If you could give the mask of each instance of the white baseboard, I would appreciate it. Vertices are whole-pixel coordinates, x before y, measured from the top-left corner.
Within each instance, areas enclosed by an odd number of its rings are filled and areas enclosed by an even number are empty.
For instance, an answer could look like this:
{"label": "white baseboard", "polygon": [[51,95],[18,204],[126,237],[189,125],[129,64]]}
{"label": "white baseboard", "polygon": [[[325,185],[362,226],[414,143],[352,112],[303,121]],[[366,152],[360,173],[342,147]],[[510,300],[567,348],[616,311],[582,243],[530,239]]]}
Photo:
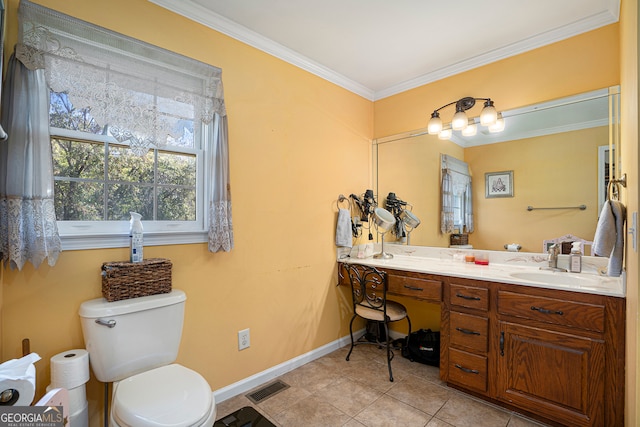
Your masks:
{"label": "white baseboard", "polygon": [[[349,336],[345,336],[323,346],[289,360],[237,382],[212,392],[217,403],[219,403],[246,392],[270,381],[307,363],[324,356],[346,345],[351,343]],[[365,333],[365,328],[354,333],[354,337],[356,338]]]}

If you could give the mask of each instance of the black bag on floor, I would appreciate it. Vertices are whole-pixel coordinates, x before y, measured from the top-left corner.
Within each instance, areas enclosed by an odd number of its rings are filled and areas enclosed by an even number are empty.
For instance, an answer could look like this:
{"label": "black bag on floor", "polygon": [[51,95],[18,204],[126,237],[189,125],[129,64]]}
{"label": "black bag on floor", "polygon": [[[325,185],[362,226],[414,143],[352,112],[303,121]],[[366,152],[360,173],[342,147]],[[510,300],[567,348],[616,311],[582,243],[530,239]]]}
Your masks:
{"label": "black bag on floor", "polygon": [[406,342],[402,349],[402,356],[411,360],[417,362],[433,366],[439,366],[440,352],[440,332],[429,329],[420,329],[420,330],[413,332],[406,338]]}
{"label": "black bag on floor", "polygon": [[386,334],[384,324],[380,322],[368,320],[366,326],[365,339],[370,342],[375,343],[377,342],[382,343],[386,343]]}

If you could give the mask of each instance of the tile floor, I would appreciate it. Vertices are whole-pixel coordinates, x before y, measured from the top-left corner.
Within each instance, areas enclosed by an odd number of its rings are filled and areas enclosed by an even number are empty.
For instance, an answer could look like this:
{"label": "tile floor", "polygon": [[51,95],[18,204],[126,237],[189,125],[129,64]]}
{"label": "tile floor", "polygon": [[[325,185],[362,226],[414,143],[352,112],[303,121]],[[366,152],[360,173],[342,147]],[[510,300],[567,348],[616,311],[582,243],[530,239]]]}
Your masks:
{"label": "tile floor", "polygon": [[349,345],[281,376],[281,380],[288,384],[289,388],[269,397],[255,405],[243,394],[218,404],[218,418],[223,417],[244,406],[254,406],[276,426],[333,427],[390,427],[394,426],[411,427],[540,427],[544,425],[512,412],[470,397],[445,385],[440,381],[437,368],[412,362],[400,356],[398,350],[392,363],[394,382],[389,382],[384,350],[370,345],[362,345],[355,348],[348,363],[345,359]]}

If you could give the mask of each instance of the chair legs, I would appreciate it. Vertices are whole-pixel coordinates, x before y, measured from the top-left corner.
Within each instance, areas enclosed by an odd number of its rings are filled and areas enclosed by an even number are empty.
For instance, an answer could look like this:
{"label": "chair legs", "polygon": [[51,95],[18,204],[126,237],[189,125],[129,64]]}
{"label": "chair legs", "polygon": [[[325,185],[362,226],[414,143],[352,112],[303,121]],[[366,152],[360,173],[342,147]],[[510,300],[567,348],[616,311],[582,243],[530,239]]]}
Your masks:
{"label": "chair legs", "polygon": [[350,330],[351,346],[349,351],[346,357],[346,361],[349,361],[349,359],[355,345],[353,334],[353,323],[357,316],[355,313],[350,322]]}
{"label": "chair legs", "polygon": [[[391,340],[389,334],[388,321],[379,322],[384,325],[384,329],[386,338],[386,346],[387,362],[389,375],[389,379],[392,383],[394,380],[392,372],[391,362],[394,357],[394,354],[391,348]],[[354,320],[359,316],[354,315],[350,322],[350,330],[351,346],[349,351],[346,357],[346,361],[349,361],[350,356],[356,344],[353,335],[353,326]],[[411,322],[409,317],[407,314],[406,319],[408,323],[408,333],[407,337],[409,337],[411,333]],[[376,344],[380,345],[381,344],[377,338]]]}

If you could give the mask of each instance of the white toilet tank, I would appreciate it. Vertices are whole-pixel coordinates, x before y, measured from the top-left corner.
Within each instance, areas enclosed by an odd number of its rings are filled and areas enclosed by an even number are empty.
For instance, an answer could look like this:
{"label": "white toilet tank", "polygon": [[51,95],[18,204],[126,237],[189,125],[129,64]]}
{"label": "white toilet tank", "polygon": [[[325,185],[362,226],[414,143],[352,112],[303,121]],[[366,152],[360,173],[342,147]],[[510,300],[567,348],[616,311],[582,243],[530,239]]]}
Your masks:
{"label": "white toilet tank", "polygon": [[168,293],[112,302],[108,302],[102,298],[87,301],[81,304],[79,311],[86,349],[89,353],[90,364],[97,379],[102,382],[114,382],[151,369],[169,364],[176,360],[182,332],[186,296],[183,291],[175,289]]}

